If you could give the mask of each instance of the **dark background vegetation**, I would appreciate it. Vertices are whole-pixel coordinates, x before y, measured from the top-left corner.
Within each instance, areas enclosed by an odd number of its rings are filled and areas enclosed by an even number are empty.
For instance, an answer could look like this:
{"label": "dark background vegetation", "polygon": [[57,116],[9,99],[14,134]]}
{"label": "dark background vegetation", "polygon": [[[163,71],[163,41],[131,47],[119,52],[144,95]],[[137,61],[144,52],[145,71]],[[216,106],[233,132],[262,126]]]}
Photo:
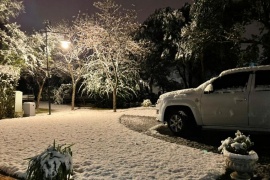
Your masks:
{"label": "dark background vegetation", "polygon": [[[143,81],[148,83],[150,87],[143,87],[137,92],[138,96],[119,100],[118,104],[123,107],[127,105],[139,104],[143,99],[150,98],[154,104],[157,97],[157,92],[152,89],[156,86],[161,93],[186,88],[196,87],[206,80],[218,74],[222,71],[231,68],[255,65],[265,65],[270,64],[270,48],[269,44],[270,36],[270,0],[231,0],[227,1],[215,0],[195,0],[192,4],[185,3],[182,8],[176,9],[169,7],[158,9],[147,18],[133,35],[136,40],[144,40],[148,42],[146,46],[149,50],[147,56],[140,62],[141,66],[140,74]],[[33,93],[36,95],[38,87],[29,76],[21,78],[18,89],[26,93]],[[88,101],[95,103],[95,105],[100,106],[110,107],[111,96],[95,96],[88,97]],[[51,76],[52,87],[58,87],[61,83],[70,81],[67,77]],[[9,19],[0,19],[0,29],[3,31],[8,31],[5,25],[9,23]],[[0,56],[0,64],[5,64],[4,58]],[[0,45],[1,50],[6,48],[1,40]],[[42,98],[46,99],[46,90],[44,90]],[[82,96],[79,90],[76,95],[78,97]],[[76,102],[79,104],[83,102]]]}

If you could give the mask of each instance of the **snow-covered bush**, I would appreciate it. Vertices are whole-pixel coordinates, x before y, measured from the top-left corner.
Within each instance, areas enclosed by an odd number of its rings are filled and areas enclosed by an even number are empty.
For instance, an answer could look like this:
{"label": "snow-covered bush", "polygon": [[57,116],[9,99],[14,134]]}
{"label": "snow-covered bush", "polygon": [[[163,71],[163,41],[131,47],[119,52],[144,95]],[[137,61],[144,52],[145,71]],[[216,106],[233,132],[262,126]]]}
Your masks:
{"label": "snow-covered bush", "polygon": [[63,104],[63,101],[65,97],[70,97],[70,94],[72,86],[71,84],[61,84],[61,85],[58,89],[54,89],[53,92],[54,98],[53,96],[54,100],[54,103],[57,104]]}
{"label": "snow-covered bush", "polygon": [[12,66],[0,66],[0,119],[7,118],[13,118],[15,115],[15,100],[14,93],[17,83],[18,75],[17,77],[17,72],[15,72]]}
{"label": "snow-covered bush", "polygon": [[238,130],[235,134],[237,136],[233,139],[230,137],[220,142],[222,143],[220,147],[217,149],[222,152],[223,152],[224,149],[232,153],[244,155],[248,155],[250,151],[250,148],[255,144],[250,140],[249,136],[246,136]]}
{"label": "snow-covered bush", "polygon": [[30,159],[28,168],[26,174],[26,179],[29,180],[68,180],[70,179],[73,172],[72,154],[71,147],[72,145],[67,146],[65,145],[57,145],[56,147],[54,140],[53,146],[49,146],[46,150],[39,155],[38,155],[28,159]]}
{"label": "snow-covered bush", "polygon": [[152,103],[150,99],[145,99],[142,103],[141,105],[144,107],[148,107],[152,105]]}

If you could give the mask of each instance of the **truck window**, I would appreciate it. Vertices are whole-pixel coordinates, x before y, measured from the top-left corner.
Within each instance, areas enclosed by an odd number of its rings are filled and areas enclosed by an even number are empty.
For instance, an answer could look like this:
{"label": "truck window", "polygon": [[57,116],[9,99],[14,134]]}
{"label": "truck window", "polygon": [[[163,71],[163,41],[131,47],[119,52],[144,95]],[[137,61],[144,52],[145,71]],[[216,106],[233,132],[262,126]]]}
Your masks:
{"label": "truck window", "polygon": [[235,73],[222,76],[217,79],[212,83],[214,92],[221,93],[228,93],[241,92],[245,91],[248,81],[250,72],[238,72],[240,73]]}
{"label": "truck window", "polygon": [[270,70],[260,70],[255,73],[255,90],[258,91],[270,91]]}

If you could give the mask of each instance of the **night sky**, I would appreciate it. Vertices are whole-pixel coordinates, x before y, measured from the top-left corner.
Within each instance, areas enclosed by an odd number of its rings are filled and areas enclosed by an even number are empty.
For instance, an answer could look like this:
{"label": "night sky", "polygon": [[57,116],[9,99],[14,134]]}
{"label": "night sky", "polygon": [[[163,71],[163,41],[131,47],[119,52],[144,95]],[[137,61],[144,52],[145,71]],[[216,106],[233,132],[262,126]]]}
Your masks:
{"label": "night sky", "polygon": [[[53,25],[63,19],[72,19],[72,17],[78,15],[79,11],[84,12],[91,14],[94,13],[96,8],[93,7],[93,2],[96,2],[96,0],[23,0],[25,8],[25,13],[20,14],[18,18],[14,21],[21,25],[21,30],[30,32],[34,29],[39,30],[43,28],[43,22],[46,20],[50,20]],[[138,15],[138,22],[142,23],[145,19],[157,9],[166,7],[170,7],[175,9],[180,8],[187,2],[191,3],[194,0],[115,0],[116,4],[121,4],[124,8],[131,9],[135,9]]]}

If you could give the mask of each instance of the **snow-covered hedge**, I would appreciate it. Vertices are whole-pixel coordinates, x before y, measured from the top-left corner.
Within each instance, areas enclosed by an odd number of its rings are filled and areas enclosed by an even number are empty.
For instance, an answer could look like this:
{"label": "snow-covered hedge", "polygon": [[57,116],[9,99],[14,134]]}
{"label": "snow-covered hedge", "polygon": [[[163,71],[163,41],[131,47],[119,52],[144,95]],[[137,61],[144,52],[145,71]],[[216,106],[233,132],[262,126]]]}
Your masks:
{"label": "snow-covered hedge", "polygon": [[19,76],[18,69],[14,68],[11,66],[1,66],[0,64],[0,119],[7,118],[13,118],[15,115],[15,101],[14,92],[17,85],[18,78]]}
{"label": "snow-covered hedge", "polygon": [[70,84],[61,84],[61,85],[58,89],[54,89],[53,92],[54,98],[53,96],[54,100],[54,103],[57,104],[63,104],[63,101],[65,97],[70,97],[70,93],[72,89],[72,85]]}

